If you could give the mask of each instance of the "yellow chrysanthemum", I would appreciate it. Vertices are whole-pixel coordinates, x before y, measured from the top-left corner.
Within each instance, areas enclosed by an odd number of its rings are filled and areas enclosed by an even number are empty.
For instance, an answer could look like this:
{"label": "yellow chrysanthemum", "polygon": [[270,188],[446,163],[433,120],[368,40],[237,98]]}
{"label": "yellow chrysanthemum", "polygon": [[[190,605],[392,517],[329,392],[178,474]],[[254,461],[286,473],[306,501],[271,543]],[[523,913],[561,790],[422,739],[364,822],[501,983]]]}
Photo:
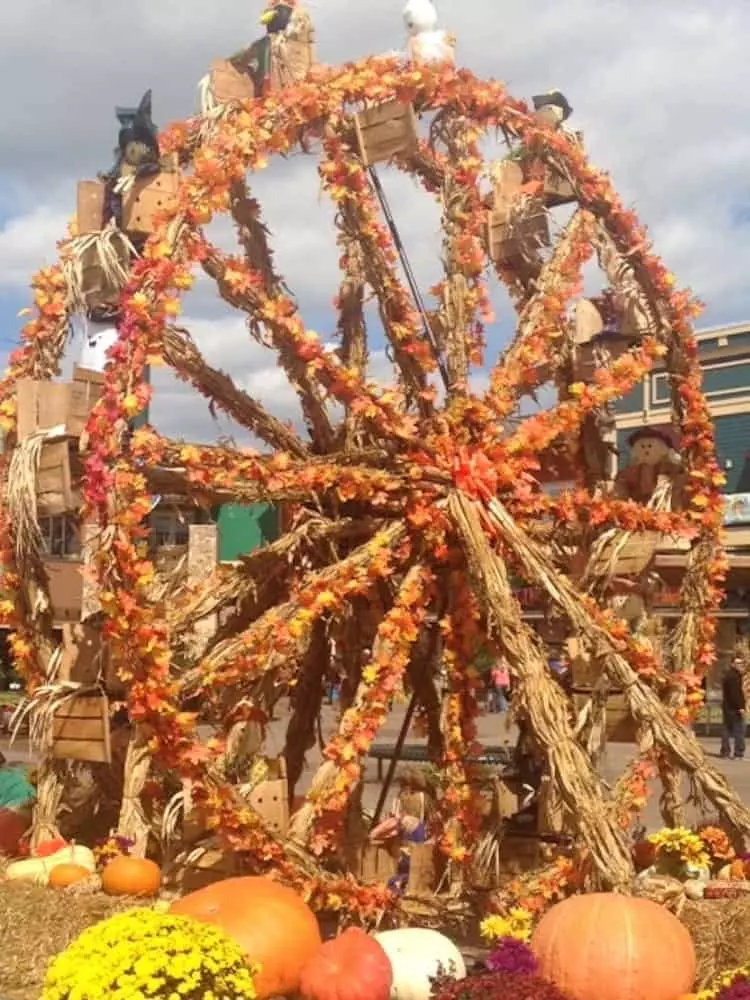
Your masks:
{"label": "yellow chrysanthemum", "polygon": [[699,835],[684,827],[665,828],[651,835],[647,839],[660,853],[678,856],[684,863],[700,868],[709,866],[710,859],[704,842]]}
{"label": "yellow chrysanthemum", "polygon": [[238,945],[218,929],[187,918],[174,916],[150,910],[138,909],[116,915],[88,929],[49,964],[40,1000],[140,1000],[148,997],[157,998],[178,997],[182,1000],[230,997],[234,1000],[256,1000],[253,978],[260,969],[248,965]]}
{"label": "yellow chrysanthemum", "polygon": [[531,937],[533,917],[532,912],[520,907],[511,909],[506,915],[493,915],[486,918],[480,923],[480,933],[485,940],[492,941],[508,937],[527,942]]}

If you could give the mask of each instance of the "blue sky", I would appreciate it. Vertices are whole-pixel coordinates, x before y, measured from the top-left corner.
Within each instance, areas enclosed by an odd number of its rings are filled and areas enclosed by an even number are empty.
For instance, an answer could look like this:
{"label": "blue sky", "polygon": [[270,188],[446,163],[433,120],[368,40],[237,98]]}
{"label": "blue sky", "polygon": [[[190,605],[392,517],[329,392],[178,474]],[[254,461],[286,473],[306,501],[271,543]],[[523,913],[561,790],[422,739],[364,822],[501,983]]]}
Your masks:
{"label": "blue sky", "polygon": [[[458,60],[479,75],[498,77],[520,98],[558,86],[576,109],[571,124],[583,130],[591,160],[611,173],[616,187],[649,226],[658,250],[676,275],[707,303],[704,325],[750,319],[750,192],[749,188],[750,140],[744,98],[750,86],[750,66],[745,50],[750,31],[750,6],[743,0],[722,0],[720,6],[686,0],[536,0],[437,1],[442,23],[458,36]],[[0,13],[0,84],[5,94],[24,96],[7,102],[0,128],[0,356],[10,347],[19,327],[18,312],[29,300],[24,285],[35,268],[54,259],[54,245],[75,205],[75,183],[109,165],[116,135],[115,104],[135,104],[148,86],[154,89],[154,119],[160,124],[189,115],[195,108],[195,85],[213,57],[229,54],[258,36],[256,5],[243,0],[133,0],[125,6],[114,0],[23,0]],[[298,297],[308,326],[325,333],[334,327],[330,306],[338,281],[330,208],[320,199],[315,162],[298,155],[285,163],[274,163],[252,183],[272,231],[279,265]],[[242,321],[220,304],[203,284],[187,302],[185,320],[208,357],[283,417],[297,418],[295,400],[268,352],[251,343]],[[386,0],[370,5],[321,0],[308,6],[316,25],[319,60],[334,63],[402,48],[401,0]],[[409,180],[385,170],[382,175],[416,273],[425,287],[438,277],[440,236],[436,208]],[[156,376],[155,421],[168,433],[209,439],[218,432],[205,407],[161,373]],[[511,332],[507,303],[498,289],[494,296],[502,320],[489,336],[495,351]],[[372,364],[376,377],[389,376],[384,358],[376,353]],[[217,242],[230,247],[229,226],[217,227]]]}

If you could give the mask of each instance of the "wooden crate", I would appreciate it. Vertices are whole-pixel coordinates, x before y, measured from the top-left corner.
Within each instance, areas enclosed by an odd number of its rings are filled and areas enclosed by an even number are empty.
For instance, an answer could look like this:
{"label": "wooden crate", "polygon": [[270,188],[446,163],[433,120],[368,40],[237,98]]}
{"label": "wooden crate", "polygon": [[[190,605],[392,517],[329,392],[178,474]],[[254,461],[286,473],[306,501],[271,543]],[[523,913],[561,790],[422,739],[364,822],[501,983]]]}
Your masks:
{"label": "wooden crate", "polygon": [[50,517],[58,516],[68,512],[77,510],[81,505],[80,484],[78,477],[73,474],[69,440],[46,443],[42,446],[36,485],[37,509],[39,515]]}
{"label": "wooden crate", "polygon": [[162,172],[155,176],[137,181],[122,197],[122,226],[124,231],[133,236],[149,236],[155,231],[154,218],[175,202],[180,182],[180,175],[173,172]]}
{"label": "wooden crate", "polygon": [[391,160],[396,155],[409,155],[415,152],[417,147],[417,136],[416,117],[413,106],[394,100],[363,110],[354,116],[354,123],[360,156],[366,167]]}
{"label": "wooden crate", "polygon": [[47,581],[52,617],[55,625],[62,625],[79,621],[81,617],[83,594],[82,559],[61,559],[45,558],[43,563]]}
{"label": "wooden crate", "polygon": [[616,540],[606,547],[591,568],[591,575],[597,577],[609,574],[616,577],[638,576],[651,564],[662,537],[658,532],[639,532],[630,536],[622,547],[618,548],[613,567],[612,564],[615,547],[619,545]]}
{"label": "wooden crate", "polygon": [[76,223],[79,236],[100,232],[104,227],[105,186],[103,182],[98,180],[84,180],[78,182],[77,190]]}
{"label": "wooden crate", "polygon": [[52,756],[57,759],[72,760],[85,762],[110,764],[112,760],[108,701],[105,695],[82,695],[73,697],[60,706],[54,714],[52,725]]}
{"label": "wooden crate", "polygon": [[488,222],[488,245],[490,258],[497,264],[514,264],[517,260],[529,257],[533,258],[541,247],[549,245],[550,239],[548,218],[544,212],[538,212],[530,215],[509,217],[508,209],[505,206],[490,210]]}
{"label": "wooden crate", "polygon": [[18,380],[16,394],[17,422],[17,437],[20,442],[39,430],[54,431],[61,437],[77,438],[82,434],[91,411],[104,391],[104,375],[75,365],[72,382],[56,382],[27,379]]}
{"label": "wooden crate", "polygon": [[249,75],[236,69],[230,60],[217,59],[211,62],[209,71],[210,85],[215,101],[219,104],[249,100],[255,98],[255,90],[253,82]]}
{"label": "wooden crate", "polygon": [[285,758],[280,757],[276,759],[270,759],[266,761],[269,771],[269,777],[260,783],[253,789],[248,798],[248,804],[263,820],[268,827],[276,833],[282,835],[287,832],[289,824],[289,788]]}
{"label": "wooden crate", "polygon": [[[614,743],[637,743],[637,728],[634,720],[630,713],[625,695],[621,692],[610,692],[607,697],[606,708],[606,732],[607,742]],[[576,718],[591,698],[592,690],[577,689],[574,693],[573,699]]]}

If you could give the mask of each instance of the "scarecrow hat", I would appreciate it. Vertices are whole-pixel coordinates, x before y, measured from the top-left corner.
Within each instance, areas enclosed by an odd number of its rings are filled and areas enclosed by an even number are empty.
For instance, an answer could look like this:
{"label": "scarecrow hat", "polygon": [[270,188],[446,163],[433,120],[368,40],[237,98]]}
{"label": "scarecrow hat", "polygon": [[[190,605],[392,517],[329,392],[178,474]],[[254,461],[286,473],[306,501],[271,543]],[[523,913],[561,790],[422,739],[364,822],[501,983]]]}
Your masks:
{"label": "scarecrow hat", "polygon": [[545,94],[533,96],[532,101],[535,110],[538,111],[544,107],[552,105],[561,109],[563,113],[563,121],[567,120],[573,111],[566,97],[559,90],[551,90]]}
{"label": "scarecrow hat", "polygon": [[631,447],[640,440],[648,438],[657,438],[666,444],[671,450],[676,450],[677,444],[674,433],[670,430],[666,428],[654,427],[644,427],[637,430],[630,435],[628,439],[628,446]]}

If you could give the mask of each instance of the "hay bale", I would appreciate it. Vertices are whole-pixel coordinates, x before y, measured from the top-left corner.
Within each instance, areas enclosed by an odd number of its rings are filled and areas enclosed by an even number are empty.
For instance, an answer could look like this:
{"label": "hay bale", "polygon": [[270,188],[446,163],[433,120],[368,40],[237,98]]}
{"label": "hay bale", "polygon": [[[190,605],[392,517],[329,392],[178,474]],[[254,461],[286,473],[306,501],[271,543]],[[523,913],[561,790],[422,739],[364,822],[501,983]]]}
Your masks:
{"label": "hay bale", "polygon": [[697,962],[696,989],[703,989],[720,973],[733,969],[750,961],[750,898],[746,896],[733,899],[703,899],[695,901],[686,900],[677,915],[690,932],[696,950]]}
{"label": "hay bale", "polygon": [[116,900],[100,894],[69,891],[57,891],[27,883],[17,882],[0,882],[0,938],[3,955],[0,964],[0,996],[9,1000],[38,1000],[49,961],[66,947],[86,928],[118,912],[137,906],[148,905],[141,901],[129,899]]}

